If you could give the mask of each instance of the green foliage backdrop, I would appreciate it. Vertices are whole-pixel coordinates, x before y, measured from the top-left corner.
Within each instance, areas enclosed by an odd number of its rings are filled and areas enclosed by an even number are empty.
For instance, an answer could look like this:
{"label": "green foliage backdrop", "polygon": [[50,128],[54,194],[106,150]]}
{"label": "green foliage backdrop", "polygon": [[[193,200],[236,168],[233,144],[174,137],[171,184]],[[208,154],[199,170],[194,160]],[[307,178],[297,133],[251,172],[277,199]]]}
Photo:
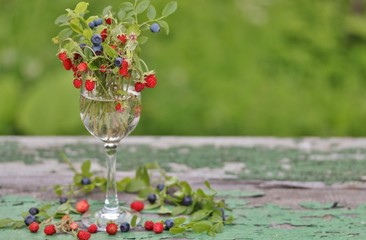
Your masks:
{"label": "green foliage backdrop", "polygon": [[[198,0],[194,1],[178,0],[178,11],[168,19],[171,27],[170,35],[152,34],[143,51],[144,58],[150,67],[157,70],[158,84],[156,89],[143,92],[143,104],[142,119],[134,134],[145,135],[254,135],[299,136],[317,135],[322,136],[366,136],[366,102],[366,30],[365,3],[357,0],[296,0]],[[78,105],[78,91],[72,88],[72,74],[64,71],[56,56],[56,47],[50,40],[59,30],[53,20],[67,8],[75,7],[76,1],[19,0],[9,1],[1,0],[0,19],[1,24],[0,39],[0,134],[20,134],[47,135],[86,134],[79,118]],[[122,1],[102,1],[90,0],[91,11],[100,13],[105,5],[110,3],[116,10]],[[153,0],[161,8],[167,0]]]}

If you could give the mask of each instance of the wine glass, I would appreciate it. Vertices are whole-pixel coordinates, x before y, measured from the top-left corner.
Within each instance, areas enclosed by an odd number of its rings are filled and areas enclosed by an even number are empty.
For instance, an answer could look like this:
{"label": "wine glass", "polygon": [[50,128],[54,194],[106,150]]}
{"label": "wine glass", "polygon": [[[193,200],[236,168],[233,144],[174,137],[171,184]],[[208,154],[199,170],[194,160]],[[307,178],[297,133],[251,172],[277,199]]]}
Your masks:
{"label": "wine glass", "polygon": [[107,224],[112,221],[118,225],[124,222],[131,222],[133,215],[138,215],[137,212],[132,213],[127,210],[120,207],[117,193],[116,182],[116,155],[119,142],[133,131],[139,122],[141,107],[141,97],[140,93],[135,91],[131,79],[126,79],[111,71],[103,74],[96,71],[90,71],[83,75],[83,86],[81,87],[80,102],[80,109],[81,119],[86,129],[95,137],[104,142],[106,156],[107,176],[106,195],[103,208],[97,212],[93,214],[89,212],[83,215],[82,223],[87,226],[96,223],[99,229],[104,231]]}

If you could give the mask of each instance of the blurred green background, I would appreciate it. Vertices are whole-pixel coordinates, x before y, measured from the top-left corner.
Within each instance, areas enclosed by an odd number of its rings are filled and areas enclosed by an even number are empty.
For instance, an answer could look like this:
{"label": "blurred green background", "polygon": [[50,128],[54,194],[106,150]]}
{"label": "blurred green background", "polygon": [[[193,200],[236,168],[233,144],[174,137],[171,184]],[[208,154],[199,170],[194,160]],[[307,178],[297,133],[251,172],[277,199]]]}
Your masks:
{"label": "blurred green background", "polygon": [[[366,104],[366,5],[362,0],[196,0],[178,0],[178,11],[167,19],[171,28],[171,35],[148,33],[150,40],[144,47],[143,57],[151,69],[157,69],[158,84],[156,89],[143,92],[143,109],[141,121],[133,135],[222,135],[325,136],[366,136]],[[65,0],[60,1],[38,0],[0,0],[0,135],[65,135],[88,134],[81,123],[78,110],[78,91],[72,87],[72,73],[64,71],[56,56],[57,46],[52,44],[51,39],[60,30],[54,23],[55,18],[64,12],[64,8],[74,8],[77,1]],[[106,5],[113,5],[116,11],[121,1],[102,1],[90,0],[90,10],[98,15]],[[151,0],[161,10],[167,0]]]}

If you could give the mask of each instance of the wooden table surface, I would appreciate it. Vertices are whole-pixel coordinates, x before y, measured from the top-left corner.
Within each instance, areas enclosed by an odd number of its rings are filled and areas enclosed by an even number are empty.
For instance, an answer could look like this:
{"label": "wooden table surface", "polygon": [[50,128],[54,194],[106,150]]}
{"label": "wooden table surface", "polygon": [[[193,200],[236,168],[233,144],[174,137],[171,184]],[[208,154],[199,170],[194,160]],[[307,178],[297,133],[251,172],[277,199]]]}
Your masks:
{"label": "wooden table surface", "polygon": [[[121,143],[118,157],[117,178],[133,175],[135,168],[143,164],[156,161],[172,175],[187,181],[195,187],[202,187],[204,180],[209,180],[214,188],[219,190],[219,197],[225,199],[233,208],[233,214],[237,219],[234,226],[226,226],[223,233],[218,235],[217,239],[366,239],[366,138],[310,138],[294,139],[290,138],[250,137],[138,137],[130,136]],[[0,207],[0,218],[9,217],[8,206],[15,202],[40,201],[54,201],[56,197],[52,190],[54,184],[67,184],[72,181],[73,173],[62,160],[61,155],[66,155],[78,168],[85,159],[92,160],[92,170],[103,177],[104,171],[104,154],[102,144],[92,137],[24,137],[2,136],[0,140],[0,196],[2,200]],[[158,237],[141,233],[131,233],[131,238],[152,239]],[[87,197],[96,200],[103,200],[103,193],[96,192]],[[191,233],[183,238],[206,239],[205,235]],[[9,239],[10,230],[0,230],[0,239]],[[167,239],[174,238],[168,233],[158,236]],[[32,239],[45,239],[43,235],[36,236],[32,235]],[[121,194],[120,198],[124,200],[130,196]],[[24,237],[30,237],[26,231]],[[92,239],[105,239],[101,237]],[[53,239],[65,239],[57,237]]]}

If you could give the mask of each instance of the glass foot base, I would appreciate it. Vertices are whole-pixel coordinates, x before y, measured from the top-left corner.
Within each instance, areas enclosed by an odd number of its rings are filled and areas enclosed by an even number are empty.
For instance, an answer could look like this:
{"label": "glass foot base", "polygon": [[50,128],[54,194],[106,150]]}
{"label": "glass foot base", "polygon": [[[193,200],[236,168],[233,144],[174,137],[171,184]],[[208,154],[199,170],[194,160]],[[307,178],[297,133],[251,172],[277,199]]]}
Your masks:
{"label": "glass foot base", "polygon": [[86,212],[86,213],[82,215],[82,219],[81,220],[82,224],[86,227],[88,227],[92,224],[96,224],[98,227],[98,231],[106,231],[106,227],[109,222],[113,222],[119,226],[121,225],[119,224],[126,222],[131,224],[131,221],[134,215],[138,216],[137,217],[136,224],[139,224],[141,220],[141,215],[137,212],[132,212],[124,208],[120,208],[116,211],[118,212],[104,211],[104,209],[103,209],[95,213],[90,212]]}

